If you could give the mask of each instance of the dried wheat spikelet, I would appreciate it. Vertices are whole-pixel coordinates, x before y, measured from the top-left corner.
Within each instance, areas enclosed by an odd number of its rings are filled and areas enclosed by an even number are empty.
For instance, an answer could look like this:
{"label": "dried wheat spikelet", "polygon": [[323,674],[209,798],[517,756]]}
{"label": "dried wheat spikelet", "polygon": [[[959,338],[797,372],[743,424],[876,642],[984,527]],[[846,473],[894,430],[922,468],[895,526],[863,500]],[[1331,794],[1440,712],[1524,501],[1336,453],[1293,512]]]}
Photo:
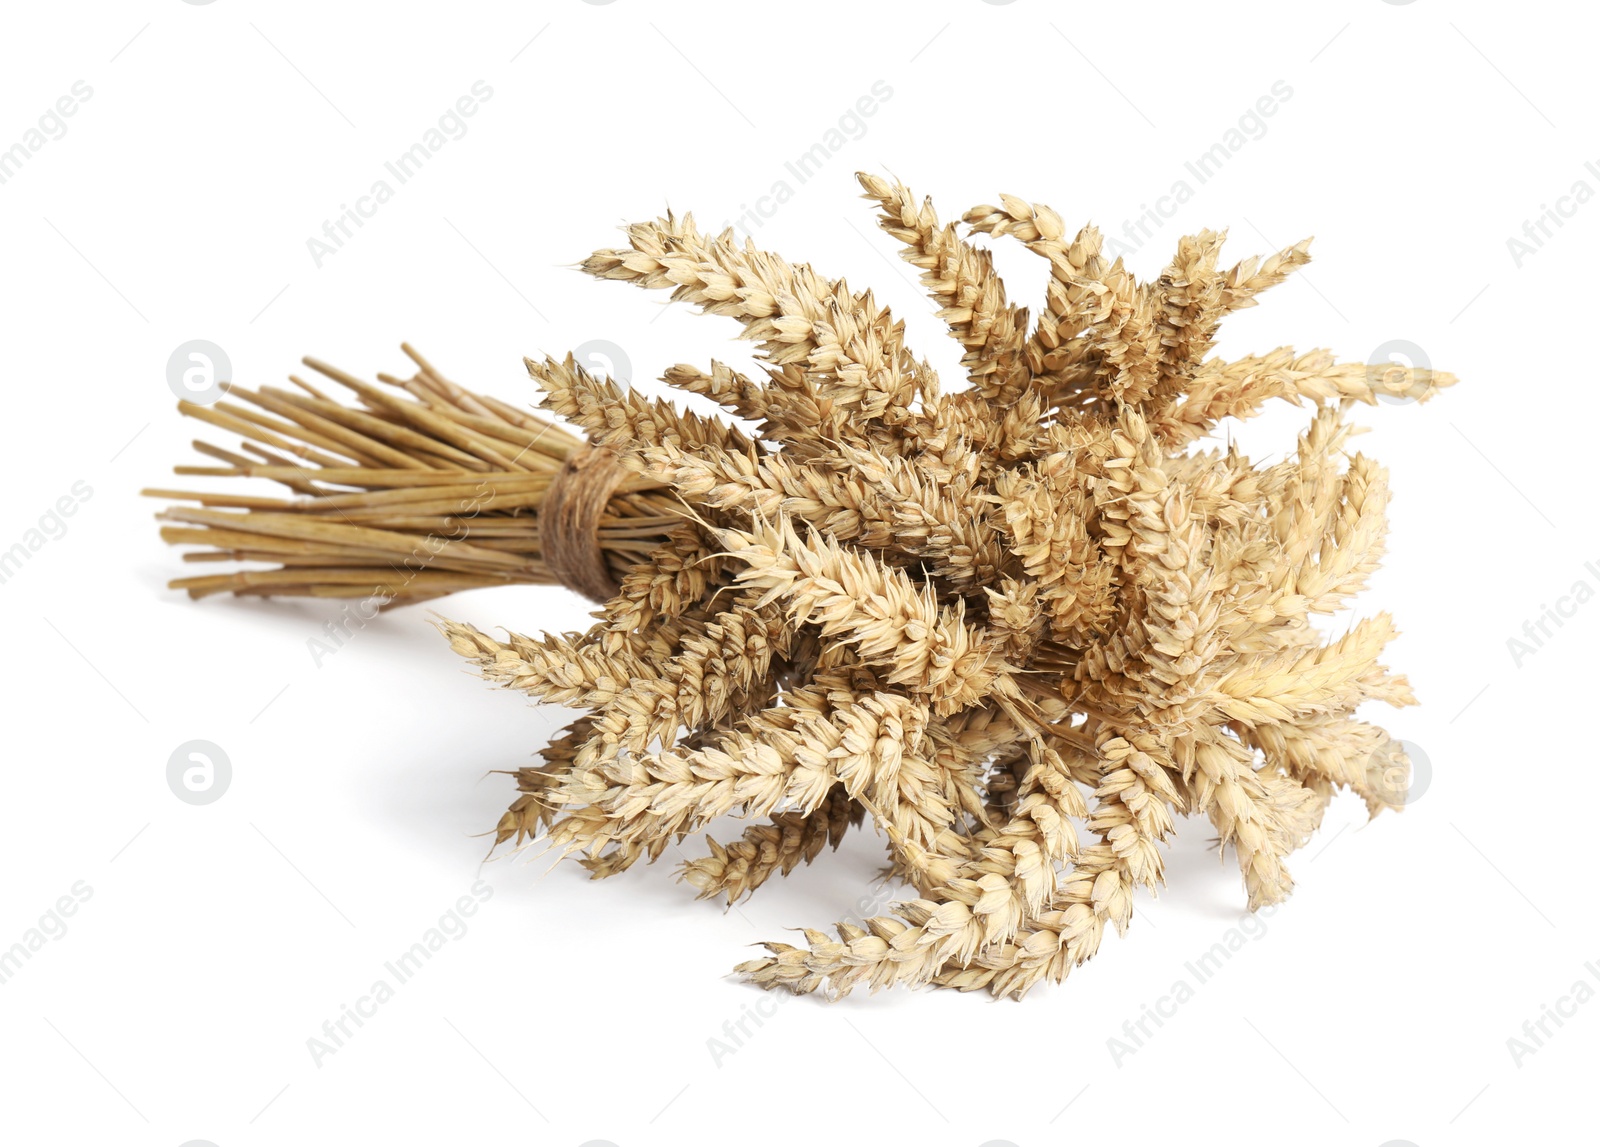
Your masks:
{"label": "dried wheat spikelet", "polygon": [[[1311,837],[1336,789],[1354,790],[1373,814],[1403,802],[1398,742],[1353,714],[1364,701],[1414,704],[1409,685],[1377,660],[1396,630],[1381,614],[1326,640],[1312,620],[1347,608],[1382,556],[1388,488],[1385,470],[1349,447],[1348,407],[1391,393],[1425,400],[1455,380],[1445,373],[1335,362],[1329,352],[1278,350],[1229,362],[1211,355],[1219,322],[1308,261],[1307,243],[1223,267],[1220,232],[1189,235],[1155,280],[1138,282],[1090,226],[1070,235],[1053,210],[1009,196],[946,224],[898,182],[863,174],[860,183],[961,345],[970,387],[947,391],[874,296],[674,215],[626,228],[627,246],[592,254],[586,272],[659,290],[739,323],[762,365],[756,378],[719,363],[669,368],[665,382],[721,406],[731,418],[701,417],[624,388],[567,358],[526,362],[549,412],[581,429],[588,442],[447,382],[421,358],[405,399],[313,362],[360,397],[363,410],[344,409],[311,387],[242,395],[256,406],[185,411],[251,437],[250,457],[204,448],[227,465],[188,473],[272,476],[302,496],[282,501],[185,495],[202,507],[166,511],[168,540],[210,546],[195,557],[275,563],[278,568],[180,580],[189,593],[380,595],[402,602],[505,581],[562,581],[604,602],[586,633],[498,639],[462,623],[440,623],[452,646],[492,682],[583,713],[517,780],[519,794],[496,828],[496,843],[543,844],[609,877],[732,812],[752,819],[742,837],[680,867],[700,896],[733,901],[816,857],[870,817],[913,896],[863,923],[843,922],[738,966],[752,983],[802,993],[930,984],[1017,998],[1093,956],[1107,927],[1126,929],[1137,889],[1163,885],[1163,846],[1179,815],[1204,815],[1236,854],[1251,908],[1281,901],[1293,888],[1285,859]],[[1311,421],[1287,459],[1259,467],[1233,449],[1199,449],[1224,418],[1248,418],[1273,398],[1311,406]],[[1049,263],[1050,283],[1036,316],[1012,303],[976,235],[1016,240]],[[446,543],[416,570],[395,559],[420,541]]]}

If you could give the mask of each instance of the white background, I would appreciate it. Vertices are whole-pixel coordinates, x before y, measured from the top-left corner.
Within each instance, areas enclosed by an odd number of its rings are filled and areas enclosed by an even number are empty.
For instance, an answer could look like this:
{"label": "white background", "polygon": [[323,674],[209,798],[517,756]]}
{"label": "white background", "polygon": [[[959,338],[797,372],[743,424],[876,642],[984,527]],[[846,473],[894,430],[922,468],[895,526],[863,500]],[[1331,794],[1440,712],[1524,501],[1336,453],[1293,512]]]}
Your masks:
{"label": "white background", "polygon": [[[1597,204],[1584,204],[1519,265],[1506,241],[1581,180],[1600,190],[1591,54],[1595,30],[1573,4],[1237,4],[857,3],[342,4],[137,1],[7,6],[0,73],[0,149],[17,142],[80,79],[93,95],[0,189],[6,389],[2,550],[81,480],[93,495],[0,591],[7,664],[0,949],[22,940],[78,881],[93,893],[0,990],[0,1135],[14,1143],[670,1143],[881,1138],[933,1144],[1088,1142],[1500,1143],[1534,1130],[1578,1142],[1600,1042],[1600,1002],[1586,1002],[1520,1063],[1506,1041],[1600,970],[1593,881],[1594,661],[1600,604],[1587,603],[1519,667],[1506,642],[1581,581],[1600,589],[1590,430],[1599,411],[1591,349]],[[755,232],[761,244],[878,290],[950,382],[958,354],[856,192],[858,168],[896,173],[951,215],[1011,191],[1113,233],[1184,179],[1195,194],[1128,262],[1154,275],[1185,231],[1227,225],[1237,259],[1315,233],[1315,265],[1224,328],[1223,353],[1324,346],[1351,360],[1403,338],[1463,381],[1431,405],[1358,410],[1395,486],[1391,553],[1360,608],[1392,610],[1404,632],[1390,653],[1425,703],[1378,719],[1425,751],[1433,778],[1409,810],[1368,823],[1359,800],[1342,796],[1293,868],[1297,894],[1132,1056],[1108,1046],[1239,921],[1245,899],[1231,854],[1219,864],[1208,824],[1186,824],[1169,858],[1170,886],[1087,966],[1016,1005],[938,991],[782,1001],[730,1056],[707,1043],[770,999],[724,975],[757,942],[854,914],[872,891],[883,842],[867,833],[730,912],[695,900],[665,862],[598,885],[574,867],[482,858],[516,768],[565,720],[467,674],[416,608],[385,615],[318,667],[306,645],[335,610],[312,603],[191,602],[163,588],[182,566],[159,539],[141,486],[164,485],[196,434],[232,448],[235,439],[178,417],[163,371],[173,347],[199,337],[226,347],[241,384],[278,382],[309,352],[363,373],[404,370],[403,337],[459,381],[520,403],[532,400],[520,359],[604,338],[622,347],[641,386],[672,362],[750,361],[731,324],[570,269],[624,224],[673,207],[718,228],[783,180],[795,194]],[[305,244],[480,79],[493,97],[337,254],[316,265]],[[307,1045],[482,878],[492,893],[460,935],[320,1065]],[[562,590],[485,590],[443,603],[450,616],[527,631],[581,628],[584,604]],[[234,778],[221,800],[194,808],[167,790],[167,757],[192,738],[224,747]],[[1281,79],[1293,95],[1203,186],[1186,169]],[[893,92],[804,185],[786,169],[878,82]],[[1285,408],[1237,432],[1262,460],[1287,449],[1305,415]],[[998,260],[1023,302],[1042,291],[1045,264],[1002,244]]]}

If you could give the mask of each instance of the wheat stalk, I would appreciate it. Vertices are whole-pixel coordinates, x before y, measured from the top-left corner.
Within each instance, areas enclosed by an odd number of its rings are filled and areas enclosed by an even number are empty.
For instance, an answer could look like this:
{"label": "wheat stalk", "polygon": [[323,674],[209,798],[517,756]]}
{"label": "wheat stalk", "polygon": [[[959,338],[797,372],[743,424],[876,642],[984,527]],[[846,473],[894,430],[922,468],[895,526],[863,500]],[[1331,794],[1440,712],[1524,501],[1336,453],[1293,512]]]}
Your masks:
{"label": "wheat stalk", "polygon": [[[469,588],[514,584],[561,584],[541,543],[540,510],[585,442],[561,425],[467,390],[446,379],[408,344],[401,347],[418,369],[409,380],[380,373],[376,386],[311,357],[304,365],[352,393],[359,405],[342,405],[299,376],[289,377],[296,389],[230,387],[227,400],[209,406],[180,401],[179,412],[245,438],[238,454],[196,441],[195,448],[223,465],[175,467],[176,474],[193,477],[270,479],[294,492],[293,499],[147,488],[146,496],[193,503],[161,511],[162,537],[173,544],[201,547],[184,555],[185,562],[270,564],[175,579],[169,585],[197,598],[223,592],[250,596],[379,597],[392,604],[414,603]],[[612,583],[658,546],[681,517],[681,503],[660,483],[627,474],[592,525]]]}

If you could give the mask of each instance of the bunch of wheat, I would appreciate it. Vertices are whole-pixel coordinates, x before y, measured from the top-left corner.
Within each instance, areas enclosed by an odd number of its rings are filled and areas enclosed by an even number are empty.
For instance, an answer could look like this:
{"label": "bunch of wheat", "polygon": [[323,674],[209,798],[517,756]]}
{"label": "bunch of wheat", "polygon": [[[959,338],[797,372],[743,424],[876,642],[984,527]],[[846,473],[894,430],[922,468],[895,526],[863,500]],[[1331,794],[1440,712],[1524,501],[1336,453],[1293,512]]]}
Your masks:
{"label": "bunch of wheat", "polygon": [[[867,817],[887,836],[893,872],[917,893],[885,915],[816,932],[738,967],[753,983],[801,992],[931,984],[1017,996],[1093,956],[1107,926],[1127,927],[1136,887],[1163,884],[1162,847],[1178,814],[1204,814],[1237,854],[1251,908],[1280,901],[1293,887],[1283,860],[1311,836],[1336,788],[1355,790],[1373,812],[1402,803],[1397,743],[1352,714],[1364,700],[1414,704],[1408,684],[1376,661],[1395,629],[1383,614],[1325,642],[1311,619],[1343,609],[1378,564],[1385,531],[1386,471],[1348,446],[1344,410],[1386,392],[1426,400],[1452,376],[1279,350],[1230,362],[1210,356],[1219,321],[1308,261],[1307,244],[1220,268],[1221,233],[1189,235],[1155,281],[1137,282],[1090,226],[1069,237],[1053,210],[1010,197],[966,213],[969,233],[1014,238],[1050,264],[1049,290],[1037,318],[1010,302],[988,254],[899,184],[863,174],[859,179],[963,347],[970,388],[947,392],[873,296],[673,215],[627,228],[628,247],[593,254],[587,272],[660,290],[738,322],[763,361],[759,379],[717,363],[668,369],[664,381],[725,408],[738,422],[686,413],[585,370],[571,358],[527,362],[549,411],[583,429],[590,445],[446,383],[420,359],[410,402],[319,366],[359,394],[368,409],[350,412],[311,390],[246,395],[280,419],[217,410],[201,415],[254,436],[256,460],[222,454],[226,473],[276,476],[307,497],[282,503],[170,512],[170,541],[210,543],[206,557],[276,560],[281,569],[184,580],[190,591],[372,593],[407,600],[500,581],[560,580],[605,601],[587,633],[500,639],[445,621],[450,644],[493,681],[584,713],[517,778],[520,795],[497,827],[496,842],[542,840],[605,877],[734,812],[756,823],[681,870],[702,896],[734,899],[812,859]],[[1197,449],[1223,418],[1248,418],[1273,397],[1316,407],[1292,457],[1258,467],[1234,449]],[[395,573],[395,547],[442,537],[447,544],[407,580]],[[486,501],[469,513],[452,501],[473,489]]]}

